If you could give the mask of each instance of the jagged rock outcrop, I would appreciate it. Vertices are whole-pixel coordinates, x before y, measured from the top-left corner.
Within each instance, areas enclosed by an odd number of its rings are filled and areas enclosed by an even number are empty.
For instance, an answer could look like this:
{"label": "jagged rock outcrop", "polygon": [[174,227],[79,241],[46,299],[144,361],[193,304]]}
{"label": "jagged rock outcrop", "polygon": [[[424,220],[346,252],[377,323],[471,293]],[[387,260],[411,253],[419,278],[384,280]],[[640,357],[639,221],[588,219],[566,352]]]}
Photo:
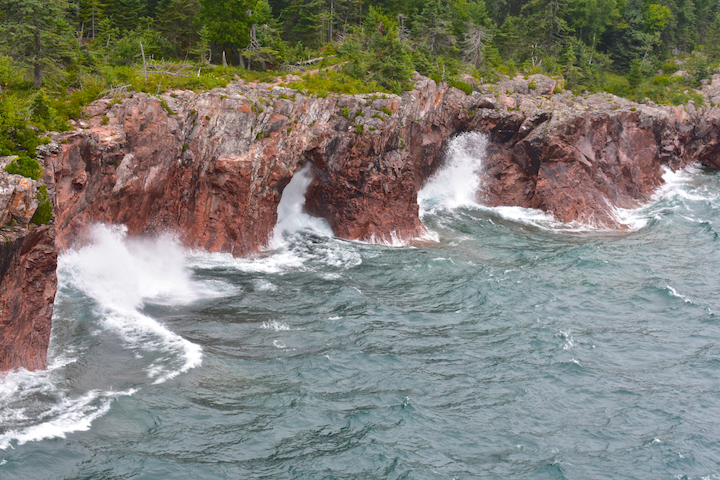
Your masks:
{"label": "jagged rock outcrop", "polygon": [[39,205],[38,194],[41,183],[26,177],[6,172],[5,168],[18,157],[0,157],[0,372],[21,366],[31,370],[45,368],[51,328],[52,307],[57,286],[56,272],[57,256],[54,244],[55,231],[52,226],[38,227],[30,223]]}
{"label": "jagged rock outcrop", "polygon": [[33,370],[45,368],[47,360],[47,351],[50,337],[53,306],[57,285],[56,269],[57,263],[57,252],[54,245],[55,231],[53,226],[47,225],[30,230],[19,227],[5,227],[0,230],[0,371],[21,367]]}
{"label": "jagged rock outcrop", "polygon": [[299,167],[309,161],[314,165],[315,179],[308,194],[307,209],[328,219],[338,236],[355,239],[416,236],[424,230],[418,218],[416,192],[427,176],[435,170],[445,141],[456,132],[465,129],[473,117],[468,107],[490,101],[436,85],[432,80],[420,78],[417,90],[406,96],[374,95],[311,97],[280,87],[233,85],[204,94],[174,92],[157,99],[139,93],[117,105],[101,100],[89,108],[89,129],[67,133],[55,138],[62,151],[46,157],[46,180],[56,201],[58,245],[64,249],[80,238],[86,225],[93,222],[124,223],[132,234],[176,230],[186,245],[243,256],[265,245],[274,226],[281,193]]}
{"label": "jagged rock outcrop", "polygon": [[[88,108],[88,127],[56,137],[61,151],[46,158],[46,183],[54,185],[59,245],[63,249],[79,239],[86,225],[93,222],[124,223],[132,234],[176,230],[186,245],[243,256],[265,245],[276,221],[276,210],[282,191],[301,165],[312,161],[315,179],[308,191],[306,207],[310,213],[327,218],[337,236],[352,239],[414,238],[424,232],[419,220],[416,192],[441,163],[446,141],[462,131],[483,131],[491,135],[487,158],[477,166],[484,176],[479,199],[490,205],[516,205],[543,209],[565,222],[580,221],[602,227],[622,228],[613,214],[613,207],[633,207],[646,200],[661,182],[662,164],[677,168],[692,161],[718,166],[720,110],[639,105],[608,94],[577,96],[560,90],[557,81],[539,76],[518,77],[469,95],[417,75],[416,89],[401,95],[331,95],[326,98],[311,97],[276,85],[233,84],[207,93],[171,92],[158,98],[138,93],[120,103],[102,99]],[[707,97],[720,93],[717,87],[708,86]]]}
{"label": "jagged rock outcrop", "polygon": [[[311,161],[315,177],[306,194],[307,211],[327,219],[336,235],[349,239],[374,240],[417,237],[425,231],[418,217],[417,192],[442,163],[445,146],[454,135],[467,131],[482,131],[490,135],[486,156],[476,165],[483,181],[477,198],[488,205],[515,205],[542,209],[565,222],[578,221],[602,227],[623,228],[612,212],[615,207],[634,207],[647,200],[662,182],[662,167],[679,168],[693,161],[720,169],[720,99],[720,81],[702,87],[709,108],[640,105],[607,94],[579,96],[563,91],[556,80],[540,76],[518,77],[469,95],[416,75],[416,89],[401,95],[333,95],[319,99],[277,85],[236,83],[206,93],[170,92],[158,97],[135,93],[122,101],[99,100],[87,108],[88,122],[79,122],[77,130],[55,136],[45,150],[45,182],[55,207],[58,249],[82,242],[85,229],[92,222],[124,223],[131,234],[175,231],[186,246],[245,255],[265,246],[273,229],[282,192],[300,166]],[[56,252],[53,246],[54,227],[12,233],[0,251],[0,326],[0,369],[22,365],[33,369],[44,366],[55,287]],[[27,221],[36,184],[12,187],[28,208],[15,208],[5,184],[0,183],[0,206],[20,224]]]}
{"label": "jagged rock outcrop", "polygon": [[[624,229],[614,214],[614,207],[633,208],[648,200],[662,182],[663,166],[677,169],[695,161],[711,168],[720,167],[720,108],[710,99],[720,95],[719,85],[709,85],[702,88],[707,107],[697,109],[692,103],[678,107],[639,104],[608,94],[578,96],[568,92],[555,95],[551,98],[512,93],[510,97],[523,117],[523,123],[512,138],[493,142],[488,149],[488,157],[483,168],[483,187],[480,193],[480,201],[492,206],[511,205],[542,209],[564,222],[576,221],[600,227]],[[500,84],[498,91],[507,92],[511,84]]]}

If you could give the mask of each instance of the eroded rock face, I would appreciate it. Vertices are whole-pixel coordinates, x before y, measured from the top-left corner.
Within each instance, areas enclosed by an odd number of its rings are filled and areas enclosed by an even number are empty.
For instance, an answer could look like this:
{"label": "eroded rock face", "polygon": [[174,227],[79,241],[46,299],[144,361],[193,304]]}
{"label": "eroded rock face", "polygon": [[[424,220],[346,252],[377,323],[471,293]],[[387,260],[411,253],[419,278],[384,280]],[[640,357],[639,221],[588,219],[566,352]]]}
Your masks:
{"label": "eroded rock face", "polygon": [[[315,99],[278,86],[233,84],[207,93],[172,92],[158,99],[139,93],[117,105],[103,99],[89,107],[89,128],[56,137],[60,151],[46,157],[46,180],[56,201],[59,248],[65,248],[82,239],[84,229],[91,222],[124,223],[132,234],[177,231],[186,246],[244,255],[265,246],[274,226],[282,190],[302,164],[312,162],[315,178],[307,193],[306,210],[327,219],[338,237],[364,240],[418,237],[424,229],[418,218],[417,191],[442,162],[444,149],[450,137],[465,131],[483,131],[491,135],[487,155],[478,165],[483,177],[479,200],[489,205],[515,205],[542,209],[564,222],[577,221],[603,227],[622,228],[613,214],[613,207],[634,207],[647,200],[661,182],[662,165],[678,168],[694,160],[717,168],[720,145],[720,110],[639,105],[611,95],[576,96],[569,92],[557,93],[560,84],[544,76],[518,77],[469,95],[417,75],[415,90],[401,95],[338,95]],[[707,97],[720,93],[718,87],[705,86]]]}
{"label": "eroded rock face", "polygon": [[[479,201],[492,206],[508,205],[542,209],[564,222],[575,221],[603,228],[625,229],[614,213],[615,207],[634,208],[647,201],[662,183],[663,166],[677,169],[695,161],[717,169],[720,150],[720,109],[714,107],[705,111],[692,107],[660,107],[652,105],[641,105],[607,94],[597,94],[583,98],[562,92],[551,99],[514,95],[523,119],[522,124],[509,139],[495,139],[489,147],[487,158],[483,166],[483,187],[479,193]],[[716,92],[707,88],[708,95]]]}
{"label": "eroded rock face", "polygon": [[0,234],[2,241],[0,245],[0,372],[20,367],[33,370],[46,368],[47,352],[50,337],[53,306],[57,285],[56,271],[57,261],[57,252],[54,245],[55,231],[53,226],[44,226],[30,231],[19,228],[4,228]]}
{"label": "eroded rock face", "polygon": [[14,221],[21,225],[27,225],[32,218],[39,204],[37,198],[37,194],[40,183],[32,179],[24,177],[20,175],[10,174],[4,171],[8,164],[17,157],[11,156],[9,157],[0,157],[0,227],[5,226]]}
{"label": "eroded rock face", "polygon": [[66,248],[80,239],[86,226],[92,222],[124,223],[132,234],[177,230],[184,245],[243,256],[265,245],[277,219],[276,210],[283,190],[296,171],[308,161],[314,165],[315,179],[308,195],[307,209],[328,219],[337,235],[352,239],[418,236],[424,229],[418,218],[416,192],[427,176],[437,168],[444,143],[453,133],[466,128],[472,117],[470,110],[491,102],[479,95],[469,97],[457,89],[440,87],[428,79],[418,78],[418,89],[401,97],[367,95],[313,98],[279,87],[233,85],[204,94],[177,92],[162,97],[175,114],[168,113],[159,99],[137,94],[117,106],[103,100],[89,107],[90,129],[66,133],[55,139],[62,150],[45,158],[45,178],[56,204],[59,248]]}
{"label": "eroded rock face", "polygon": [[[662,166],[678,169],[693,161],[720,169],[720,108],[642,106],[610,95],[577,96],[562,91],[557,81],[539,76],[512,79],[469,95],[416,75],[416,89],[401,96],[370,95],[311,97],[278,86],[233,84],[207,93],[172,92],[157,98],[138,93],[118,105],[102,99],[87,108],[89,123],[77,131],[60,134],[45,150],[45,182],[56,209],[57,247],[63,249],[83,241],[83,233],[90,223],[126,224],[130,234],[176,232],[186,246],[245,255],[265,246],[275,225],[281,193],[299,167],[311,161],[315,177],[307,192],[306,207],[310,213],[327,219],[336,235],[349,239],[371,240],[408,239],[425,233],[418,216],[417,192],[442,163],[445,146],[454,135],[471,130],[489,134],[486,156],[477,161],[482,180],[478,198],[489,206],[512,205],[542,209],[564,222],[578,221],[604,227],[623,229],[613,214],[614,207],[635,207],[649,198],[662,181]],[[45,364],[55,286],[54,228],[44,227],[11,237],[0,251],[0,370],[16,367],[42,368]],[[29,217],[34,184],[0,184],[0,213],[22,224]],[[700,92],[708,99],[720,98],[720,88],[715,81]]]}

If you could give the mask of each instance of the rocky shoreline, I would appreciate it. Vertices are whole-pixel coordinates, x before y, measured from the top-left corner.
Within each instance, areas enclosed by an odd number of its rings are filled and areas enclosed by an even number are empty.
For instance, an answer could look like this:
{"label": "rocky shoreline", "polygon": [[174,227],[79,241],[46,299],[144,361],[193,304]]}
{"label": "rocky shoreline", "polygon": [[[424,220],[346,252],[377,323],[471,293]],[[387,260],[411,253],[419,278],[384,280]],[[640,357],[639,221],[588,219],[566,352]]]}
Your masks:
{"label": "rocky shoreline", "polygon": [[[87,108],[87,119],[76,124],[76,130],[55,135],[46,150],[44,180],[55,211],[56,249],[60,251],[81,243],[86,226],[96,222],[126,225],[131,235],[176,232],[184,246],[244,256],[266,247],[277,218],[277,207],[284,188],[300,168],[310,161],[314,178],[306,194],[307,213],[327,219],[336,236],[353,240],[376,241],[418,238],[425,232],[419,217],[417,193],[427,179],[442,165],[447,142],[461,132],[486,132],[489,138],[486,158],[477,166],[483,183],[477,199],[488,206],[508,205],[542,209],[564,222],[580,222],[602,228],[624,229],[613,209],[636,207],[647,201],[661,184],[664,165],[676,170],[696,161],[712,169],[720,166],[720,75],[702,89],[707,105],[672,107],[634,103],[608,94],[578,95],[563,91],[554,79],[538,75],[512,79],[493,86],[478,86],[471,95],[419,75],[414,78],[416,89],[402,94],[308,96],[277,84],[234,84],[205,93],[174,91],[157,97],[134,93],[123,99],[100,99]],[[44,362],[35,362],[38,340],[29,347],[23,338],[49,339],[54,277],[53,227],[42,227],[13,247],[0,283],[1,292],[18,292],[22,283],[36,285],[28,269],[37,268],[47,280],[45,288],[22,294],[44,300],[28,301],[26,310],[8,307],[24,325],[34,325],[35,337],[25,328],[2,331],[2,345],[15,345],[17,352],[0,357],[0,368],[43,368]]]}

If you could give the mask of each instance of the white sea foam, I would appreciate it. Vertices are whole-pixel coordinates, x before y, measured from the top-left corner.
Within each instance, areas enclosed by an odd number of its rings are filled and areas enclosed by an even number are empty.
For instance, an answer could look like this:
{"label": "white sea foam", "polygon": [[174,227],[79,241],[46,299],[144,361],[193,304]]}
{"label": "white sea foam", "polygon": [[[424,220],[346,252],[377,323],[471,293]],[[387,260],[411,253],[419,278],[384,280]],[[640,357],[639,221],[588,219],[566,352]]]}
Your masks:
{"label": "white sea foam", "polygon": [[283,322],[279,322],[275,320],[270,321],[262,323],[262,328],[265,329],[271,329],[275,331],[285,331],[290,330],[290,328],[287,324]]}
{"label": "white sea foam", "polygon": [[[459,208],[468,208],[490,212],[506,220],[552,231],[571,232],[603,231],[608,229],[594,225],[591,221],[586,223],[572,222],[568,223],[560,222],[551,215],[539,210],[519,207],[489,207],[481,205],[477,202],[478,194],[482,187],[480,174],[487,144],[487,135],[476,132],[460,134],[450,142],[446,154],[446,164],[432,176],[418,193],[418,200],[421,218],[430,213],[455,210]],[[653,218],[660,218],[662,212],[657,208],[658,204],[675,203],[685,204],[689,202],[706,201],[716,202],[718,198],[717,192],[704,186],[692,185],[697,177],[700,169],[696,166],[690,166],[682,170],[674,171],[666,167],[663,176],[664,183],[653,196],[649,203],[638,208],[626,209],[610,207],[616,219],[632,231],[641,229]],[[428,232],[431,239],[438,236],[433,232]]]}
{"label": "white sea foam", "polygon": [[37,441],[54,438],[65,438],[68,433],[89,430],[93,421],[107,412],[113,399],[122,396],[128,396],[134,394],[137,390],[132,389],[122,392],[102,392],[95,390],[91,391],[80,397],[70,398],[62,394],[54,407],[42,413],[41,418],[50,418],[49,420],[22,428],[9,430],[0,435],[0,450],[4,450],[16,443],[20,445],[32,441]]}
{"label": "white sea foam", "polygon": [[313,270],[322,265],[343,268],[348,268],[361,264],[362,259],[354,243],[335,239],[327,220],[313,217],[304,212],[305,196],[308,187],[312,181],[312,168],[309,163],[296,173],[285,189],[278,207],[278,218],[266,250],[256,255],[245,258],[235,258],[227,253],[212,253],[197,251],[190,254],[190,264],[193,268],[206,269],[235,269],[246,273],[281,274],[291,271],[302,271]]}
{"label": "white sea foam", "polygon": [[423,226],[422,231],[416,235],[408,236],[398,235],[397,231],[393,230],[388,236],[383,235],[381,236],[371,235],[367,240],[359,240],[356,242],[371,245],[380,245],[399,248],[400,247],[406,247],[418,241],[438,241],[439,237],[435,232],[432,232]]}
{"label": "white sea foam", "polygon": [[62,378],[57,372],[75,360],[61,357],[51,361],[47,369],[31,372],[24,369],[18,369],[5,373],[0,379],[0,426],[3,430],[0,436],[0,451],[29,442],[59,437],[64,438],[69,433],[88,430],[93,420],[107,412],[113,399],[125,395],[132,395],[136,390],[129,390],[120,392],[93,390],[79,396],[73,395],[61,386]]}
{"label": "white sea foam", "polygon": [[[592,226],[576,223],[565,224],[556,220],[553,216],[539,210],[511,206],[490,207],[479,204],[477,199],[482,186],[480,174],[485,156],[488,139],[486,133],[470,132],[456,136],[449,144],[446,154],[446,163],[426,183],[418,193],[418,201],[421,217],[440,211],[451,211],[460,208],[468,208],[490,212],[506,220],[548,230],[561,230],[571,232],[593,230]],[[437,233],[428,231],[428,237],[437,240]]]}
{"label": "white sea foam", "polygon": [[[135,351],[134,359],[155,358],[144,370],[153,383],[161,383],[200,364],[202,360],[201,348],[178,335],[140,311],[145,303],[176,305],[218,294],[205,284],[193,281],[185,265],[185,254],[174,238],[167,236],[151,239],[129,239],[125,228],[96,226],[89,233],[90,243],[78,250],[65,253],[58,258],[59,299],[71,291],[77,291],[94,301],[94,309],[99,319],[94,328],[111,332],[119,337],[127,348]],[[52,339],[47,370],[31,372],[20,368],[0,376],[0,449],[6,449],[26,442],[65,437],[68,433],[89,430],[93,421],[108,411],[114,399],[134,394],[138,389],[131,388],[121,391],[95,389],[78,394],[66,385],[64,369],[83,355],[70,345],[54,345]],[[54,318],[54,330],[65,319]]]}
{"label": "white sea foam", "polygon": [[259,280],[255,282],[256,287],[255,287],[257,291],[276,291],[278,287],[274,284],[268,281],[264,280]]}
{"label": "white sea foam", "polygon": [[[696,165],[691,165],[683,169],[673,171],[668,167],[664,167],[664,172],[662,176],[664,183],[653,195],[647,204],[635,209],[615,209],[616,218],[622,223],[629,226],[630,230],[638,230],[644,227],[652,219],[661,219],[663,211],[667,210],[680,211],[688,209],[689,205],[694,202],[715,202],[718,198],[717,192],[702,185],[697,185],[696,181],[700,175],[700,168]],[[700,223],[702,220],[680,215],[684,218],[695,223]]]}
{"label": "white sea foam", "polygon": [[693,302],[686,296],[679,293],[678,293],[676,289],[669,285],[667,285],[666,288],[672,297],[673,296],[682,299],[685,303],[689,303],[692,304]]}
{"label": "white sea foam", "polygon": [[115,332],[132,348],[167,353],[171,359],[160,364],[152,364],[147,368],[148,376],[154,379],[154,383],[161,383],[200,364],[202,360],[202,349],[141,312],[140,308],[147,302],[159,304],[184,304],[214,294],[204,286],[191,280],[190,273],[185,265],[185,253],[173,237],[165,236],[154,238],[128,238],[126,228],[95,225],[90,232],[90,244],[78,250],[63,254],[58,261],[59,282],[73,286],[97,302],[102,321],[102,326]]}
{"label": "white sea foam", "polygon": [[567,350],[572,349],[575,345],[575,343],[572,335],[570,331],[569,330],[566,332],[560,331],[559,336],[565,340],[565,342],[563,345],[563,350]]}
{"label": "white sea foam", "polygon": [[418,193],[418,203],[420,207],[420,216],[440,210],[451,210],[461,207],[471,207],[477,205],[477,196],[480,185],[479,169],[481,168],[487,145],[487,135],[479,132],[472,132],[459,135],[450,142],[446,154],[446,164],[432,176]]}
{"label": "white sea foam", "polygon": [[272,249],[278,249],[286,246],[291,236],[297,232],[310,230],[321,236],[332,237],[333,233],[326,220],[310,216],[304,211],[306,192],[313,179],[311,164],[308,162],[296,173],[283,191],[277,210],[278,218],[269,244]]}

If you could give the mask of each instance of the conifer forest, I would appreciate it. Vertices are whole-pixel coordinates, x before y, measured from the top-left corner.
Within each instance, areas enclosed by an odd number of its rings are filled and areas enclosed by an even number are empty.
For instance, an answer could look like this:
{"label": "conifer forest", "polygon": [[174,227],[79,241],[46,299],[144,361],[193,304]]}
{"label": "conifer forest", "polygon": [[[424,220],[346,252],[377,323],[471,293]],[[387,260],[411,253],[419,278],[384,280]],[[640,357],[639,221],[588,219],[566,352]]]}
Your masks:
{"label": "conifer forest", "polygon": [[474,84],[492,84],[507,76],[541,73],[563,79],[564,88],[579,92],[608,92],[638,101],[648,99],[663,104],[682,104],[694,98],[693,90],[716,71],[720,60],[720,2],[714,0],[221,0],[0,0],[0,154],[32,154],[40,139],[37,132],[67,129],[67,119],[80,117],[82,107],[104,94],[134,90],[155,94],[173,88],[200,90],[223,86],[234,79],[260,80],[292,75],[289,85],[315,94],[384,92],[399,93],[410,88],[413,71],[471,92]]}

